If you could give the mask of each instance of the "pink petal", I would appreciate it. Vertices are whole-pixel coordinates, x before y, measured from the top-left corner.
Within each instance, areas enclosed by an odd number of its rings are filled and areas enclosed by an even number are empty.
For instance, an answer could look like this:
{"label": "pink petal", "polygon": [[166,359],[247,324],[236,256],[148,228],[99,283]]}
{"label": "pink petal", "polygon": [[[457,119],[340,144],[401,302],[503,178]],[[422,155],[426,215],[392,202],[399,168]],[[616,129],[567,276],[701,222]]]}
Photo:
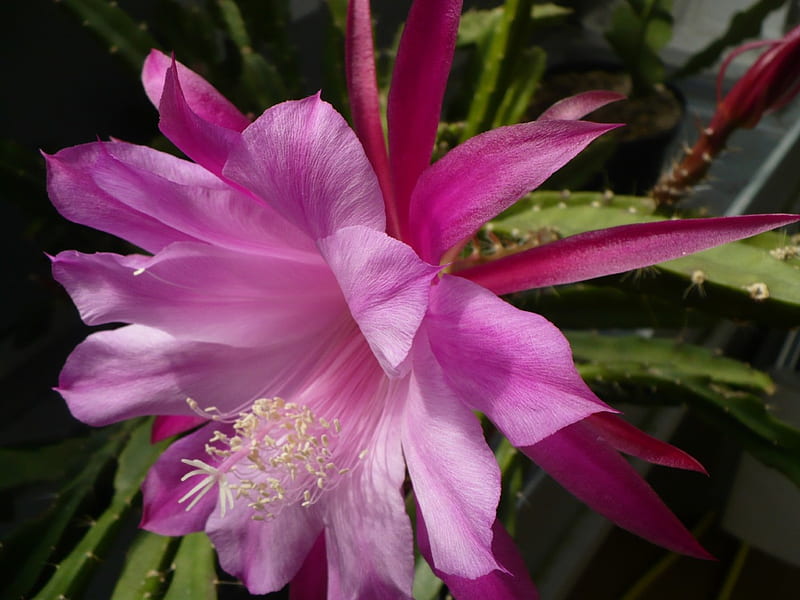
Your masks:
{"label": "pink petal", "polygon": [[615,92],[603,90],[596,90],[581,93],[573,96],[562,99],[555,103],[537,118],[538,121],[553,120],[573,120],[580,119],[597,109],[610,103],[625,99],[624,95]]}
{"label": "pink petal", "polygon": [[411,194],[420,175],[429,165],[439,121],[444,92],[452,61],[462,4],[462,0],[417,0],[412,4],[398,50],[388,101],[388,117],[390,160],[395,193],[396,211],[400,220],[401,232],[405,238]]}
{"label": "pink petal", "polygon": [[94,143],[67,149],[47,158],[51,199],[62,214],[71,220],[103,230],[128,240],[155,253],[173,241],[201,240],[225,247],[251,252],[270,247],[315,251],[312,243],[298,230],[282,219],[264,203],[238,192],[198,165],[145,147],[116,142],[112,143]]}
{"label": "pink petal", "polygon": [[153,49],[145,60],[141,75],[143,86],[148,97],[155,106],[159,107],[167,72],[170,67],[175,64],[180,78],[187,103],[191,110],[202,119],[225,128],[240,132],[249,125],[250,121],[229,101],[207,81],[202,77],[179,62],[157,50]]}
{"label": "pink petal", "polygon": [[324,527],[317,510],[297,504],[285,507],[273,519],[253,520],[256,513],[245,500],[238,499],[223,518],[217,509],[211,513],[206,530],[217,551],[222,568],[227,572],[241,579],[251,594],[263,594],[280,590],[295,577],[302,566],[306,557],[312,550]]}
{"label": "pink petal", "polygon": [[[328,558],[328,598],[334,600],[355,598],[362,599],[410,599],[413,579],[413,537],[402,491],[405,469],[401,448],[398,415],[393,413],[398,410],[397,403],[390,398],[385,409],[386,413],[370,432],[372,439],[365,448],[369,451],[364,459],[337,488],[329,491],[319,502],[324,504],[326,528],[326,546]],[[348,424],[342,420],[343,433]]]}
{"label": "pink petal", "polygon": [[488,263],[460,271],[458,275],[480,284],[498,294],[506,294],[528,289],[575,282],[643,267],[670,260],[796,222],[800,217],[789,214],[775,214],[660,221],[649,223],[626,225],[581,233]]}
{"label": "pink petal", "polygon": [[420,335],[414,347],[414,365],[402,425],[403,451],[421,515],[425,518],[430,535],[432,559],[438,570],[473,580],[499,568],[492,553],[492,530],[500,494],[500,472],[494,455],[487,445],[478,419],[450,390],[428,344],[427,336]]}
{"label": "pink petal", "polygon": [[425,314],[431,282],[439,269],[421,261],[410,247],[384,233],[363,227],[349,227],[340,230],[331,236],[319,241],[320,248],[335,275],[352,315],[381,365],[390,376],[398,376],[406,370],[401,368],[410,350],[418,328]]}
{"label": "pink petal", "polygon": [[92,334],[71,353],[61,373],[57,390],[65,399],[73,415],[81,421],[98,426],[144,415],[180,415],[185,419],[195,419],[196,415],[187,405],[187,398],[193,398],[203,407],[215,406],[223,410],[232,410],[245,401],[258,396],[274,374],[270,357],[259,351],[237,349],[222,345],[180,341],[161,331],[138,325]]}
{"label": "pink petal", "polygon": [[195,112],[184,94],[180,83],[177,65],[173,64],[166,72],[165,81],[159,104],[159,128],[177,147],[193,160],[215,174],[220,174],[231,148],[240,136],[239,132],[208,120]]}
{"label": "pink petal", "polygon": [[575,369],[569,344],[557,328],[538,315],[521,311],[504,302],[486,290],[458,277],[444,276],[432,290],[430,311],[426,321],[433,352],[450,386],[470,409],[483,412],[515,446],[524,446],[536,443],[568,425],[601,411],[614,411],[603,403],[590,391]]}
{"label": "pink petal", "polygon": [[595,430],[581,422],[567,427],[534,445],[519,448],[572,494],[621,527],[668,549],[700,558],[711,558],[708,554],[668,509],[658,496],[625,459],[596,435]]}
{"label": "pink petal", "polygon": [[371,17],[369,0],[354,0],[348,4],[348,14],[345,56],[348,93],[354,127],[379,181],[385,201],[389,232],[397,234],[398,218],[392,198],[393,193],[385,139],[381,119],[375,64]]}
{"label": "pink petal", "polygon": [[432,560],[427,525],[420,511],[417,511],[417,540],[420,551],[435,573],[448,587],[449,591],[456,600],[537,600],[539,595],[530,577],[526,566],[514,542],[499,520],[495,520],[492,529],[493,533],[492,550],[501,567],[483,576],[471,579],[450,574],[439,569]]}
{"label": "pink petal", "polygon": [[126,257],[102,253],[87,255],[75,252],[63,252],[53,259],[53,275],[68,291],[86,323],[92,325],[112,322],[137,323],[163,329],[179,338],[238,346],[266,346],[289,343],[330,330],[347,314],[339,289],[327,266],[317,255],[315,261],[302,262],[278,256],[243,254],[204,244],[185,242],[171,245],[153,258],[135,255]]}
{"label": "pink petal", "polygon": [[605,413],[597,413],[584,420],[583,424],[612,447],[619,451],[642,459],[652,463],[670,467],[691,470],[706,474],[704,467],[695,459],[683,451],[671,445],[646,434],[626,422],[617,415]]}
{"label": "pink petal", "polygon": [[154,421],[151,433],[151,442],[153,444],[173,436],[190,430],[208,421],[208,419],[198,416],[157,416]]}
{"label": "pink petal", "polygon": [[444,252],[473,235],[477,229],[541,183],[580,152],[593,140],[616,126],[578,121],[537,121],[495,129],[472,138],[452,150],[422,174],[411,199],[410,223],[415,247],[425,261],[438,263]]}
{"label": "pink petal", "polygon": [[216,489],[211,490],[200,499],[189,511],[187,507],[191,500],[182,503],[178,501],[198,484],[198,478],[180,479],[193,468],[181,462],[182,459],[200,459],[212,466],[218,464],[218,459],[211,458],[205,451],[205,446],[216,429],[230,434],[232,429],[229,424],[209,423],[208,425],[178,440],[169,446],[150,469],[142,486],[143,500],[143,511],[140,527],[161,535],[178,536],[203,530],[210,513],[215,512],[218,495]]}
{"label": "pink petal", "polygon": [[344,227],[358,225],[382,231],[385,227],[384,207],[377,179],[358,139],[342,117],[317,95],[298,101],[284,102],[269,109],[244,131],[224,170],[225,175],[255,194],[313,239],[323,238]]}
{"label": "pink petal", "polygon": [[123,238],[148,251],[155,252],[175,241],[188,241],[195,238],[126,205],[99,187],[93,178],[94,164],[99,153],[95,143],[66,149],[53,156],[45,156],[47,164],[47,186],[49,197],[56,208],[65,218],[81,224],[90,226]]}
{"label": "pink petal", "polygon": [[321,534],[305,559],[304,563],[291,582],[289,590],[289,600],[327,600],[327,570],[325,544],[325,535]]}

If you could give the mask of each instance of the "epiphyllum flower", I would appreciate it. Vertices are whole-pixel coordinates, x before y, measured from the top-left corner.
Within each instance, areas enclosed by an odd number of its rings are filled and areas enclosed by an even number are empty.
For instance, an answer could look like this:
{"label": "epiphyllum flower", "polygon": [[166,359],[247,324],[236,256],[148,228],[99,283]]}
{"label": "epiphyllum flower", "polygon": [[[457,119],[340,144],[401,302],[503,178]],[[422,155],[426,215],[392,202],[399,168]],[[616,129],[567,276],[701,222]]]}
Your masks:
{"label": "epiphyllum flower", "polygon": [[144,485],[144,528],[172,536],[205,529],[213,540],[223,566],[256,593],[280,589],[289,581],[298,597],[409,598],[413,572],[412,531],[404,506],[403,486],[407,469],[419,508],[418,545],[458,598],[534,597],[535,592],[511,540],[495,517],[501,475],[473,411],[482,412],[516,445],[582,499],[623,526],[671,549],[702,556],[702,549],[618,453],[618,449],[661,464],[700,469],[690,457],[627,426],[585,386],[575,370],[567,340],[545,319],[513,308],[494,295],[539,285],[551,285],[648,265],[795,221],[793,216],[764,216],[661,223],[586,233],[452,276],[439,266],[443,256],[609,128],[574,119],[609,99],[601,94],[580,97],[551,109],[547,120],[500,129],[475,137],[429,168],[428,163],[460,11],[460,1],[414,2],[399,53],[390,102],[390,160],[383,149],[373,79],[367,2],[351,3],[350,79],[359,138],[330,106],[316,96],[271,107],[251,123],[197,74],[153,51],[142,73],[146,91],[159,108],[161,130],[195,162],[117,141],[68,148],[48,158],[50,196],[63,216],[127,239],[147,252],[128,256],[63,252],[53,259],[54,276],[67,288],[88,325],[121,321],[126,327],[92,334],[69,357],[58,386],[76,418],[98,426],[142,415],[158,415],[158,436],[200,427],[172,444],[154,465]]}

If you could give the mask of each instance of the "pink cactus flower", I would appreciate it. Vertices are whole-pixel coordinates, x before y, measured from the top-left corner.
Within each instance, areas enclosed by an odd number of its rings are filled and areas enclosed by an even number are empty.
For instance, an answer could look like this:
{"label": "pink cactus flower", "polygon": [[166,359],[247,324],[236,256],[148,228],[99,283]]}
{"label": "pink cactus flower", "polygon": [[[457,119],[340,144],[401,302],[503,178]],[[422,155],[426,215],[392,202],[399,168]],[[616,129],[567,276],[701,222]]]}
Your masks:
{"label": "pink cactus flower", "polygon": [[97,426],[144,415],[157,415],[156,437],[194,430],[170,445],[151,470],[144,485],[143,528],[171,536],[206,530],[225,570],[241,578],[252,593],[266,593],[291,583],[296,598],[410,598],[413,574],[413,538],[403,496],[407,472],[418,504],[417,542],[423,554],[458,598],[534,598],[536,593],[509,535],[496,518],[501,475],[474,411],[484,413],[506,437],[580,498],[622,526],[668,548],[701,557],[707,554],[617,451],[675,467],[702,469],[691,457],[628,426],[589,390],[576,372],[566,338],[541,316],[515,309],[495,294],[579,280],[645,266],[796,221],[789,215],[664,222],[590,232],[451,275],[442,260],[485,223],[573,157],[609,127],[575,120],[611,97],[601,94],[578,97],[553,108],[546,119],[483,133],[428,166],[461,7],[460,0],[415,1],[399,51],[390,100],[388,156],[378,118],[367,0],[350,4],[349,73],[357,134],[319,95],[270,107],[252,123],[197,74],[154,50],[143,67],[144,88],[159,109],[161,130],[194,162],[119,141],[88,143],[47,157],[49,194],[64,217],[124,238],[144,251],[133,255],[61,253],[53,259],[53,276],[67,288],[86,324],[125,323],[121,328],[93,333],[68,357],[58,387],[76,418]]}

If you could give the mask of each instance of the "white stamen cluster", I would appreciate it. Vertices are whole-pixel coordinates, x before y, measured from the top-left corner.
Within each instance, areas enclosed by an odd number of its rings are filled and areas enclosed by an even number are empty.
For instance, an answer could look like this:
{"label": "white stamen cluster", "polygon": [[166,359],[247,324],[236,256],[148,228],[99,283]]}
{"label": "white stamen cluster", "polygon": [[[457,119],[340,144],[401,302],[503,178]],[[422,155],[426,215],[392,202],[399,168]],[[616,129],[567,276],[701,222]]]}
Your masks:
{"label": "white stamen cluster", "polygon": [[252,519],[261,520],[274,517],[282,508],[299,502],[304,507],[314,504],[325,491],[335,486],[350,469],[338,467],[334,460],[335,444],[341,429],[337,419],[331,423],[315,415],[308,407],[285,401],[280,398],[256,400],[248,411],[240,413],[233,425],[235,433],[232,437],[217,430],[205,447],[206,454],[221,461],[216,468],[196,459],[181,461],[196,469],[183,475],[182,482],[197,475],[205,475],[204,479],[178,501],[182,503],[194,496],[186,510],[191,509],[216,483],[219,487],[219,505],[222,517],[240,499],[244,499],[255,513]]}

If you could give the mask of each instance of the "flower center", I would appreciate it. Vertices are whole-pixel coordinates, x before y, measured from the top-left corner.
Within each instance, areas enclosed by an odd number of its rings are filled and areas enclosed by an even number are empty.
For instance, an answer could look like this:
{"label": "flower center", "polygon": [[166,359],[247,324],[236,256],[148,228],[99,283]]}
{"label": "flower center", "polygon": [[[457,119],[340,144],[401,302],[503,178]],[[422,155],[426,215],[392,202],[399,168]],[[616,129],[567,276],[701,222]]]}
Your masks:
{"label": "flower center", "polygon": [[239,414],[233,425],[234,435],[230,436],[216,430],[205,447],[206,454],[217,464],[213,466],[199,459],[182,459],[183,463],[196,468],[183,475],[182,482],[199,475],[205,477],[178,501],[182,503],[192,498],[186,510],[190,509],[211,489],[217,484],[221,517],[239,500],[245,501],[254,512],[253,519],[262,520],[275,517],[284,507],[299,503],[305,507],[313,505],[325,491],[335,487],[350,470],[350,466],[342,467],[336,464],[337,447],[341,428],[337,419],[331,422],[316,416],[309,408],[277,398],[256,400],[250,409]]}

